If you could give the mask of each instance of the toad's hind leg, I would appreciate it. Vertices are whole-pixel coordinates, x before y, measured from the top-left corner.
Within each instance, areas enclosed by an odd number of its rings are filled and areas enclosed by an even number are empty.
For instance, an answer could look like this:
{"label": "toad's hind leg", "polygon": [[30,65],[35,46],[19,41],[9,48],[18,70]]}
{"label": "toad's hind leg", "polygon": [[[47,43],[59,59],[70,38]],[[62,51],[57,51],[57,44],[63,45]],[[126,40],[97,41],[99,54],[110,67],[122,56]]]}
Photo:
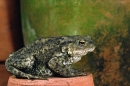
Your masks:
{"label": "toad's hind leg", "polygon": [[7,66],[6,64],[6,67],[7,71],[8,71],[13,75],[17,77],[28,78],[29,79],[33,78],[37,78],[39,77],[29,74],[25,73],[17,69],[12,66]]}
{"label": "toad's hind leg", "polygon": [[8,58],[5,62],[5,66],[8,72],[9,72],[13,75],[17,77],[26,78],[30,79],[31,78],[32,78],[45,79],[39,76],[33,75],[31,72],[32,69],[35,62],[35,58],[34,57],[30,55],[31,56],[27,55],[23,55],[25,56],[22,55],[20,56],[18,57],[20,58],[14,57],[12,56]]}

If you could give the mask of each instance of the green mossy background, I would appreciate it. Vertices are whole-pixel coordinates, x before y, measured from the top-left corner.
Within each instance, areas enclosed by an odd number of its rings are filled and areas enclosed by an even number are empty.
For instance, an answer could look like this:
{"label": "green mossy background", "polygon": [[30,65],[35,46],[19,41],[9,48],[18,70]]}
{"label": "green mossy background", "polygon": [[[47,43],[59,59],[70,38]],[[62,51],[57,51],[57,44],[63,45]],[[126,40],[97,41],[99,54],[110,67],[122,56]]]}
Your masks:
{"label": "green mossy background", "polygon": [[130,1],[128,0],[21,0],[21,7],[22,23],[24,38],[25,45],[26,45],[32,42],[37,38],[42,37],[52,36],[71,35],[87,35],[87,34],[91,35],[95,43],[96,47],[95,51],[84,56],[81,61],[76,64],[75,63],[75,67],[86,68],[86,70],[92,73],[93,73],[95,86],[130,86],[130,81],[129,83],[130,75]]}

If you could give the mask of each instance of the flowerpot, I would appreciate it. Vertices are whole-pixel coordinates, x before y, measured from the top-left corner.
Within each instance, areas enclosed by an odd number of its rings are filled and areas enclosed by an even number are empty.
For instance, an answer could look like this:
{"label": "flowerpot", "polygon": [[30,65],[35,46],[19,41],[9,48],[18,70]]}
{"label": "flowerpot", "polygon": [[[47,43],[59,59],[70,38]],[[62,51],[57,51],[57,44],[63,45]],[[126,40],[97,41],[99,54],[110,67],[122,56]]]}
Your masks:
{"label": "flowerpot", "polygon": [[18,1],[14,0],[8,1],[10,0],[0,0],[0,13],[1,11],[0,16],[0,61],[5,61],[5,60],[11,52],[15,51],[21,47],[23,46],[22,33],[21,27],[20,24],[21,26],[20,15],[20,8],[18,6],[19,2],[18,4]]}
{"label": "flowerpot", "polygon": [[71,78],[66,78],[52,77],[47,79],[49,80],[34,80],[22,79],[18,79],[12,76],[9,77],[8,86],[94,86],[93,79],[93,78],[92,74],[90,74],[86,76],[73,77]]}

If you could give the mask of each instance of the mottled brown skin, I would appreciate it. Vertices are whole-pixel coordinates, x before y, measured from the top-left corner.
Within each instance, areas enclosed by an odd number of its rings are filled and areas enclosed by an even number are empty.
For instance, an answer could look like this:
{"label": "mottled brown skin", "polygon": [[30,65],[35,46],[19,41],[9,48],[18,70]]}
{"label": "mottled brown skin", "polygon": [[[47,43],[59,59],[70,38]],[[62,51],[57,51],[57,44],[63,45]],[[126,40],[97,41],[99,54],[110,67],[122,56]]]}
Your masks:
{"label": "mottled brown skin", "polygon": [[92,52],[95,48],[95,47],[92,40],[90,36],[80,36],[76,35],[78,36],[70,36],[50,37],[37,39],[36,41],[31,44],[26,46],[19,50],[10,54],[8,59],[6,60],[5,64],[7,71],[8,71],[13,75],[17,77],[28,78],[28,79],[33,78],[42,79],[46,79],[46,77],[53,76],[55,76],[55,74],[59,74],[60,76],[67,77],[79,76],[86,75],[85,71],[83,70],[78,69],[74,69],[70,66],[80,60],[82,56],[86,55],[88,52]]}

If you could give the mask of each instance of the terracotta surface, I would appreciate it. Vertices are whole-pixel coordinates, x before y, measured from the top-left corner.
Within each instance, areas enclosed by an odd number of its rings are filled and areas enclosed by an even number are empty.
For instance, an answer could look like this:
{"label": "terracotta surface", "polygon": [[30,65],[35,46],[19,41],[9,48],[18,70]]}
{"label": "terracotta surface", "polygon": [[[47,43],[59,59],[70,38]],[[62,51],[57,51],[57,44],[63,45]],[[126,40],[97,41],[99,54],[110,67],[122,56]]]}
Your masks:
{"label": "terracotta surface", "polygon": [[23,44],[22,36],[21,27],[20,13],[19,0],[0,0],[0,61],[4,61],[8,56],[11,52],[15,51],[23,46],[22,44]]}
{"label": "terracotta surface", "polygon": [[87,76],[74,77],[70,78],[50,78],[47,80],[35,80],[21,79],[17,79],[12,76],[9,77],[8,86],[94,86],[93,79],[93,78],[92,74],[90,74]]}
{"label": "terracotta surface", "polygon": [[3,63],[0,63],[0,86],[7,86],[9,76],[11,75],[7,72]]}

